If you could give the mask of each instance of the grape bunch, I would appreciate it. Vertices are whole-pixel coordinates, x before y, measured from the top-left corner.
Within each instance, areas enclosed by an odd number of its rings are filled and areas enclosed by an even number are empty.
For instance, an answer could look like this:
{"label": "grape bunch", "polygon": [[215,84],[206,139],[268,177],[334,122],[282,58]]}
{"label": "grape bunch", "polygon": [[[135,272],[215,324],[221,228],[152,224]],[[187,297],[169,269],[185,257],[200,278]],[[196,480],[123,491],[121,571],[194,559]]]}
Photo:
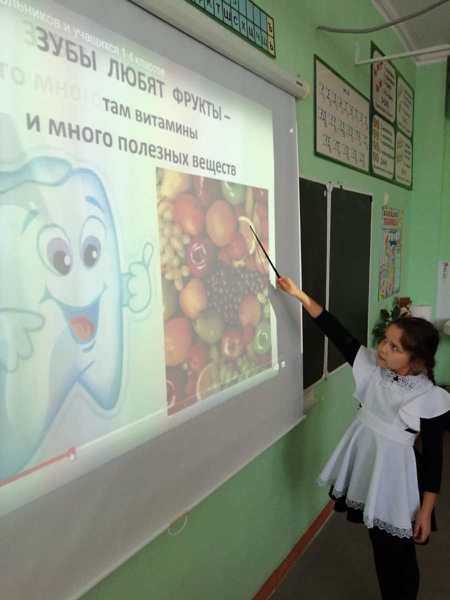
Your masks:
{"label": "grape bunch", "polygon": [[256,296],[264,290],[265,286],[263,277],[258,273],[243,267],[235,268],[226,264],[219,264],[215,271],[206,278],[206,286],[208,302],[208,306],[219,314],[226,325],[232,327],[239,326],[240,322],[239,317],[239,311],[242,300],[247,294],[251,293]]}

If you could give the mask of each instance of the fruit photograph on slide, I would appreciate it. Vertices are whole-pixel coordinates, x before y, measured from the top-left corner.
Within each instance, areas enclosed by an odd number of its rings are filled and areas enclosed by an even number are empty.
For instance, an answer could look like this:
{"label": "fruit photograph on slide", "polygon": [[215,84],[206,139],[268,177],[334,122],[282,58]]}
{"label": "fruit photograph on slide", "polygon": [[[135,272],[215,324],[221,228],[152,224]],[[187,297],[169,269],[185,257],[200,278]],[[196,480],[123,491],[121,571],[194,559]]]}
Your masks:
{"label": "fruit photograph on slide", "polygon": [[266,259],[258,248],[250,227],[254,229],[265,248],[269,251],[268,191],[262,189],[165,169],[157,169],[157,203],[160,243],[160,258],[164,315],[165,354],[168,415],[173,414],[224,389],[237,384],[257,373],[272,367],[271,315],[268,294],[269,277]]}

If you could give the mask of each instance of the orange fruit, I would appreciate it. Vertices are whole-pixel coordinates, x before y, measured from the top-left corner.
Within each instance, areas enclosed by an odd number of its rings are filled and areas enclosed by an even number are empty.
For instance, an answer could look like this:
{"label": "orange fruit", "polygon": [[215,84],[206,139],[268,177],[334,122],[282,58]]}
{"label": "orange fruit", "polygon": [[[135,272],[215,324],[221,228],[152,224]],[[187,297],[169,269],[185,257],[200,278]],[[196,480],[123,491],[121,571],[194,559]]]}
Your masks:
{"label": "orange fruit", "polygon": [[192,328],[189,320],[183,317],[177,317],[165,322],[165,360],[167,366],[175,366],[181,364],[187,357],[192,341]]}
{"label": "orange fruit", "polygon": [[220,388],[219,373],[218,364],[214,362],[211,362],[205,366],[199,374],[196,386],[196,392],[197,400],[202,400],[211,395]]}

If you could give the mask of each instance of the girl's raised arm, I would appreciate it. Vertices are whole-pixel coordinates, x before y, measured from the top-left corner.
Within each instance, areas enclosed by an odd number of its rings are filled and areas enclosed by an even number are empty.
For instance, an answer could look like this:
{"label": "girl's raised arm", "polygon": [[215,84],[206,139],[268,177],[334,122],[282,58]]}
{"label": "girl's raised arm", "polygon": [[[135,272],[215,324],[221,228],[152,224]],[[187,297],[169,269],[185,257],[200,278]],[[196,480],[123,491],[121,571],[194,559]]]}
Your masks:
{"label": "girl's raised arm", "polygon": [[361,343],[349,333],[347,329],[331,314],[325,310],[322,306],[297,287],[293,280],[288,277],[281,277],[277,279],[277,287],[299,300],[307,312],[314,320],[317,325],[326,336],[333,342],[349,364],[353,365]]}

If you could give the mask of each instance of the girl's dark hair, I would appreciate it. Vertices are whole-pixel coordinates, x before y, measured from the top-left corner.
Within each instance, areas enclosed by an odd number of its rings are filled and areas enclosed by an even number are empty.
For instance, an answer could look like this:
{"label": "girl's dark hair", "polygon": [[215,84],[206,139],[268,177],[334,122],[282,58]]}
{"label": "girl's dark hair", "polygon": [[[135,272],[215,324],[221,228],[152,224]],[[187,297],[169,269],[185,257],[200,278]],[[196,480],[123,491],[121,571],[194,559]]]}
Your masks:
{"label": "girl's dark hair", "polygon": [[392,322],[402,330],[401,342],[404,349],[411,354],[411,360],[417,360],[424,364],[429,379],[435,384],[434,372],[435,362],[435,356],[439,343],[439,333],[435,326],[430,322],[425,319],[416,317],[402,317]]}

